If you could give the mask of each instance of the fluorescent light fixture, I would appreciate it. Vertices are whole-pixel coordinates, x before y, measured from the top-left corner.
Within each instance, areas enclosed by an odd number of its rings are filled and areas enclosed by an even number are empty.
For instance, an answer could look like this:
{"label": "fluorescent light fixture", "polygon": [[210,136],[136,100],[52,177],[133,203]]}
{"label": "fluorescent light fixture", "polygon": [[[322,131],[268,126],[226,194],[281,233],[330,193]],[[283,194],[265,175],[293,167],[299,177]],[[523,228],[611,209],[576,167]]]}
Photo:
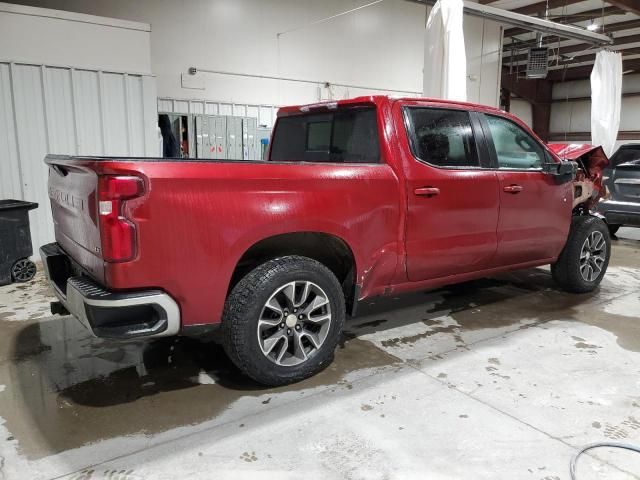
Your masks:
{"label": "fluorescent light fixture", "polygon": [[[571,25],[562,24],[544,19],[521,14],[488,5],[479,4],[468,0],[463,0],[464,9],[464,13],[470,15],[488,19],[503,24],[527,29],[527,30],[560,36],[564,38],[577,40],[595,45],[603,46],[612,44],[613,40],[607,36],[602,34]],[[434,5],[437,0],[414,0],[429,5]]]}
{"label": "fluorescent light fixture", "polygon": [[592,21],[586,28],[587,30],[592,31],[597,31],[600,27],[601,26],[594,21]]}

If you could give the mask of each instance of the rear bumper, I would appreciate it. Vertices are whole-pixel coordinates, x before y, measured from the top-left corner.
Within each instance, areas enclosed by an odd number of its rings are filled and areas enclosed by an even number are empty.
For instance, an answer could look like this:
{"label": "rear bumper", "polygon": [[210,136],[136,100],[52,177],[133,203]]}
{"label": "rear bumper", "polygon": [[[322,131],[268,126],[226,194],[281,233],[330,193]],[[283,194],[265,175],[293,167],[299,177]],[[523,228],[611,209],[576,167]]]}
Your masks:
{"label": "rear bumper", "polygon": [[46,276],[57,297],[65,308],[93,333],[95,337],[122,339],[146,337],[155,337],[176,335],[180,329],[180,310],[178,304],[166,293],[160,290],[147,290],[120,292],[109,291],[86,276],[82,272],[69,256],[55,242],[41,247],[40,252]]}
{"label": "rear bumper", "polygon": [[604,216],[609,224],[615,224],[635,226],[640,226],[640,203],[609,200],[598,202],[597,211]]}

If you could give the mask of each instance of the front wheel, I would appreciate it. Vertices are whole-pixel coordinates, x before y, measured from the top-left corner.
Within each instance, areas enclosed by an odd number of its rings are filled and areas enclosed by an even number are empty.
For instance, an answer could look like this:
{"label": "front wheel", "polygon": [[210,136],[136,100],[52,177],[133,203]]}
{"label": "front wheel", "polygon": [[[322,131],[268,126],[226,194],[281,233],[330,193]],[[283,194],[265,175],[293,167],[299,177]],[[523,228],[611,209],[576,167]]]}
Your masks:
{"label": "front wheel", "polygon": [[259,383],[272,386],[296,382],[313,375],[325,367],[332,360],[345,319],[345,300],[340,284],[334,274],[322,264],[309,258],[298,256],[286,256],[269,261],[259,266],[246,275],[233,289],[226,302],[223,317],[224,347],[231,360],[247,375]]}
{"label": "front wheel", "polygon": [[573,217],[567,242],[558,259],[550,268],[554,279],[563,289],[575,293],[584,293],[593,291],[600,283],[608,267],[611,251],[611,241],[607,225],[599,218],[585,215]]}

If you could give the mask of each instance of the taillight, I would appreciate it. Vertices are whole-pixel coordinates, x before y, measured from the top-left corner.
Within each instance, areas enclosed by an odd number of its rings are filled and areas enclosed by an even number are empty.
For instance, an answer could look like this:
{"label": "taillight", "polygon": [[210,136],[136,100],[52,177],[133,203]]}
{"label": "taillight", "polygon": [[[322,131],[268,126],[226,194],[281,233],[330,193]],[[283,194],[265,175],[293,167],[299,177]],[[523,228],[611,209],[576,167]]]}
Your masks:
{"label": "taillight", "polygon": [[134,258],[136,254],[136,224],[125,217],[123,206],[127,200],[141,196],[144,192],[144,183],[142,179],[134,176],[121,176],[109,175],[99,177],[98,188],[98,213],[102,253],[102,258],[109,262],[121,262],[128,261]]}

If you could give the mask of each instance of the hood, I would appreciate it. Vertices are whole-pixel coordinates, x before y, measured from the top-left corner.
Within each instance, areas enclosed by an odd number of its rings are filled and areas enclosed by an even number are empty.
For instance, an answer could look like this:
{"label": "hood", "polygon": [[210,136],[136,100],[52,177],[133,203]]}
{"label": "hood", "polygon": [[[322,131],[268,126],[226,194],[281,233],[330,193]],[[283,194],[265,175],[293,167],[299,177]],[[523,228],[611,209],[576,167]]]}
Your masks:
{"label": "hood", "polygon": [[598,149],[602,150],[601,147],[588,144],[576,144],[555,143],[547,145],[547,147],[563,160],[576,160],[583,155]]}
{"label": "hood", "polygon": [[590,177],[596,176],[609,164],[609,160],[601,146],[596,146],[589,144],[569,144],[555,143],[553,144],[547,144],[548,148],[552,151],[562,160],[576,161],[586,168]]}

